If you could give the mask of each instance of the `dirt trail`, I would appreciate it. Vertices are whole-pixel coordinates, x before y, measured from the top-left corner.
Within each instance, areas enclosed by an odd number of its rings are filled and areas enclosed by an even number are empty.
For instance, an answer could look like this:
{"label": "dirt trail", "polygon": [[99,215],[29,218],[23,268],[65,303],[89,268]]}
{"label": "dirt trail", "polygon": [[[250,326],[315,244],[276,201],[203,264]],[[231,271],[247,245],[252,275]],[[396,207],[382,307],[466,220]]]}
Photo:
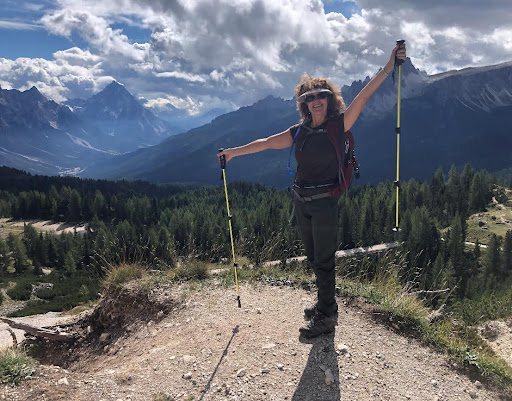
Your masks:
{"label": "dirt trail", "polygon": [[[55,366],[41,366],[34,377],[17,387],[0,386],[0,399],[16,401],[51,401],[116,401],[223,400],[300,401],[415,400],[419,401],[500,400],[505,398],[459,372],[441,355],[411,339],[395,333],[388,326],[378,323],[368,308],[356,301],[340,299],[339,325],[334,334],[307,341],[299,340],[298,329],[303,323],[302,309],[313,301],[313,295],[305,290],[282,287],[245,285],[241,287],[242,309],[238,308],[233,291],[224,289],[206,289],[192,295],[188,294],[181,306],[170,311],[158,321],[131,326],[126,334],[109,342],[98,354],[90,353],[65,369]],[[325,384],[332,377],[333,384]]]}

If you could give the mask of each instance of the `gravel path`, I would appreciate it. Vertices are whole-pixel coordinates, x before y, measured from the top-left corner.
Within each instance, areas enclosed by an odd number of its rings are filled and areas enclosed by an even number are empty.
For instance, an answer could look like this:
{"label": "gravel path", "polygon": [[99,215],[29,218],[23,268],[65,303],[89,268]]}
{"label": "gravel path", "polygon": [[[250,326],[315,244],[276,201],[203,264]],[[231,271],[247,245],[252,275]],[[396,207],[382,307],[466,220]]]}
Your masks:
{"label": "gravel path", "polygon": [[387,326],[377,323],[368,309],[339,298],[339,325],[334,333],[305,342],[298,335],[298,328],[303,324],[302,309],[313,301],[312,294],[297,288],[243,285],[241,289],[242,309],[238,308],[232,289],[206,289],[187,297],[183,308],[177,309],[156,323],[152,322],[141,326],[134,325],[125,336],[109,343],[99,355],[87,355],[66,370],[55,366],[41,366],[34,377],[18,387],[0,386],[0,399],[15,401],[61,400],[66,401],[185,401],[222,400],[301,401],[415,400],[419,401],[500,400],[505,398],[459,372],[445,357],[409,338],[397,334]]}

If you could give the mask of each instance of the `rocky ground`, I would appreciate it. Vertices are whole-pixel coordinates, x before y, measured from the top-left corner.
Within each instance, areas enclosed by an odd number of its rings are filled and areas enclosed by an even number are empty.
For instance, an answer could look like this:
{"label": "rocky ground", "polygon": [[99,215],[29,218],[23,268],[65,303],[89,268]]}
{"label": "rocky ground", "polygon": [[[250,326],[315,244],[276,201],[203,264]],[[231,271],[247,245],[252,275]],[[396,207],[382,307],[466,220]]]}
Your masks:
{"label": "rocky ground", "polygon": [[[304,323],[302,309],[313,301],[312,293],[288,287],[272,287],[265,285],[243,285],[241,289],[242,308],[238,309],[233,289],[211,288],[197,292],[169,289],[157,294],[158,302],[148,311],[145,307],[147,299],[136,294],[132,301],[118,293],[111,301],[102,300],[104,308],[75,325],[75,330],[83,332],[75,348],[53,346],[45,349],[48,363],[40,366],[34,376],[17,387],[6,385],[0,386],[0,399],[15,401],[87,401],[252,400],[271,401],[390,400],[444,401],[469,400],[503,400],[512,398],[463,373],[445,357],[412,339],[396,333],[387,325],[379,322],[369,306],[358,300],[340,298],[339,324],[335,333],[307,341],[298,337],[298,328]],[[116,327],[108,327],[108,321]]]}

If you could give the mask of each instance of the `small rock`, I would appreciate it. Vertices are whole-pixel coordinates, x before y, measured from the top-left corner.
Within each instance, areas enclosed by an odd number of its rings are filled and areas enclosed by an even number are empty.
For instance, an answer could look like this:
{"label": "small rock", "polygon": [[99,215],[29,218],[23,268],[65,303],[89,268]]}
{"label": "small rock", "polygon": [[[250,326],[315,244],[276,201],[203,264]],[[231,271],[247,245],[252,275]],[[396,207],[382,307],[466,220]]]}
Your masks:
{"label": "small rock", "polygon": [[231,391],[230,387],[226,384],[224,383],[222,386],[225,395],[229,395]]}
{"label": "small rock", "polygon": [[184,378],[182,379],[190,380],[192,377],[192,373],[190,372],[185,373],[182,377]]}
{"label": "small rock", "polygon": [[157,319],[161,319],[164,315],[164,313],[161,309],[157,314],[157,316],[156,314]]}
{"label": "small rock", "polygon": [[262,368],[261,371],[262,374],[269,374],[270,372],[271,371],[267,368]]}
{"label": "small rock", "polygon": [[57,383],[60,385],[69,385],[69,382],[67,378],[65,377],[59,380],[58,381]]}
{"label": "small rock", "polygon": [[432,378],[431,383],[433,386],[437,386],[438,385],[438,381],[433,379]]}
{"label": "small rock", "polygon": [[469,395],[472,399],[476,399],[479,398],[478,394],[474,391],[469,391]]}
{"label": "small rock", "polygon": [[194,356],[188,355],[184,355],[183,358],[184,363],[190,364],[188,363],[194,363],[196,359]]}
{"label": "small rock", "polygon": [[104,343],[108,341],[110,339],[111,335],[110,333],[106,332],[105,332],[101,334],[98,341],[100,342],[98,343]]}
{"label": "small rock", "polygon": [[341,343],[337,345],[337,349],[340,354],[345,354],[349,351],[349,347],[346,345]]}
{"label": "small rock", "polygon": [[257,314],[262,314],[262,310],[259,308],[257,308],[256,311]]}
{"label": "small rock", "polygon": [[242,368],[238,370],[236,374],[237,377],[241,377],[245,376],[246,372],[246,369],[244,368]]}
{"label": "small rock", "polygon": [[276,346],[276,344],[274,343],[267,343],[262,346],[262,349],[266,349],[264,350],[275,348]]}
{"label": "small rock", "polygon": [[278,365],[277,363],[277,368],[282,371],[283,369],[284,371],[284,365],[279,363]]}
{"label": "small rock", "polygon": [[330,386],[334,384],[335,382],[334,376],[330,369],[326,369],[324,373],[325,373],[325,382],[327,386]]}
{"label": "small rock", "polygon": [[475,387],[478,389],[484,388],[483,387],[482,383],[477,380],[477,381],[474,382]]}

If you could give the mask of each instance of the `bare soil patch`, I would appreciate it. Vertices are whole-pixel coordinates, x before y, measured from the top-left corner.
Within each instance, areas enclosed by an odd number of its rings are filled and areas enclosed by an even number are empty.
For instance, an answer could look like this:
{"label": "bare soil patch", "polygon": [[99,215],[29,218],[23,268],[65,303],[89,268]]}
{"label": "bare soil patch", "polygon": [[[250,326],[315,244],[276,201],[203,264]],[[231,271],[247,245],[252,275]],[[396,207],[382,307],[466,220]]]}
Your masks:
{"label": "bare soil patch", "polygon": [[243,400],[307,401],[368,400],[435,400],[442,401],[473,400],[511,400],[511,396],[478,382],[459,371],[448,359],[413,339],[398,334],[388,326],[378,322],[369,306],[357,300],[339,299],[339,324],[333,334],[306,341],[298,336],[298,329],[303,323],[303,308],[313,303],[313,294],[300,289],[285,287],[273,287],[262,285],[241,285],[242,308],[238,309],[234,289],[210,288],[195,292],[188,291],[186,287],[167,289],[143,295],[134,290],[132,295],[125,293],[103,300],[93,313],[76,324],[75,329],[83,335],[74,348],[55,349],[49,354],[62,357],[61,366],[42,365],[35,376],[16,387],[0,385],[0,398],[15,401],[62,400],[68,401]]}
{"label": "bare soil patch", "polygon": [[55,232],[59,234],[63,232],[70,233],[76,232],[81,234],[85,233],[87,228],[86,225],[74,225],[61,222],[54,222],[46,220],[16,220],[2,219],[1,223],[6,230],[10,227],[22,228],[25,224],[34,226],[36,228],[43,231],[48,231]]}

